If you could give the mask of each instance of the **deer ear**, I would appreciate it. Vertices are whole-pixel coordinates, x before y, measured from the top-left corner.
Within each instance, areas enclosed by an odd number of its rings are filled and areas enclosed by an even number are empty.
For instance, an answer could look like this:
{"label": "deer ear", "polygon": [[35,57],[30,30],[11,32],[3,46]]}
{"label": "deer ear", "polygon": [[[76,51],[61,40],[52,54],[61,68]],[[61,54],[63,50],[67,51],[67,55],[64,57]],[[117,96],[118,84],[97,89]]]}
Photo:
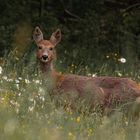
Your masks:
{"label": "deer ear", "polygon": [[43,40],[43,34],[39,27],[36,27],[33,33],[33,38],[36,43],[41,42],[39,41]]}
{"label": "deer ear", "polygon": [[52,34],[50,38],[50,42],[54,45],[58,44],[61,40],[61,31],[62,30],[58,29],[53,33]]}

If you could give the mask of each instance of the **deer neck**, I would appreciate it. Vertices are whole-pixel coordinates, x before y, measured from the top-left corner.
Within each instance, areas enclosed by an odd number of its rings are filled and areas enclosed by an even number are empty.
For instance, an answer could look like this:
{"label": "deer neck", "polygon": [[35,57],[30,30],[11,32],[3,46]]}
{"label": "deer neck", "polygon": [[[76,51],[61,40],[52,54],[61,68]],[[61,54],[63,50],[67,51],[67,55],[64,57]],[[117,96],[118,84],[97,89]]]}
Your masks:
{"label": "deer neck", "polygon": [[52,73],[52,71],[54,71],[52,62],[45,63],[41,62],[40,61],[40,66],[43,73],[47,75],[48,75]]}
{"label": "deer neck", "polygon": [[45,63],[41,62],[40,64],[41,70],[45,76],[45,78],[43,78],[47,81],[50,81],[54,83],[54,84],[58,84],[57,83],[59,80],[61,76],[61,74],[55,71],[53,67],[53,63],[51,62]]}

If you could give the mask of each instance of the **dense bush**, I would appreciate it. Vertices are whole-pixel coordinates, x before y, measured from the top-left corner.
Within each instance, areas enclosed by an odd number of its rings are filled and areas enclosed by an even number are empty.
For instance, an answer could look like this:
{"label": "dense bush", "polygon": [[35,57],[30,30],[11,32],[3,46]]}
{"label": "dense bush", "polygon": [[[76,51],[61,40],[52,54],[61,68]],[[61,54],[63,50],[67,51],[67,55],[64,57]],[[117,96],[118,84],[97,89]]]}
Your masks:
{"label": "dense bush", "polygon": [[82,0],[67,0],[69,1],[63,0],[58,1],[52,0],[39,0],[41,1],[33,0],[29,1],[25,0],[20,1],[16,0],[8,0],[1,2],[0,8],[1,12],[0,31],[0,47],[1,45],[0,52],[1,56],[9,54],[10,50],[14,51],[16,47],[20,54],[16,57],[23,57],[25,52],[32,51],[34,47],[31,49],[29,49],[29,43],[31,43],[31,34],[34,27],[38,25],[43,29],[47,38],[57,28],[61,28],[63,34],[63,38],[60,47],[58,47],[58,55],[64,69],[69,66],[69,68],[72,64],[82,68],[87,67],[92,71],[96,69],[98,70],[104,62],[109,62],[109,67],[113,72],[115,68],[121,67],[118,63],[118,59],[122,57],[126,58],[128,67],[131,72],[134,68],[137,69],[136,65],[139,64],[139,58],[140,54],[139,50],[140,42],[140,34],[139,27],[140,19],[139,4],[137,0],[132,1],[130,0],[125,1],[121,0],[117,1],[111,0],[110,1],[106,0],[90,0],[86,1]]}

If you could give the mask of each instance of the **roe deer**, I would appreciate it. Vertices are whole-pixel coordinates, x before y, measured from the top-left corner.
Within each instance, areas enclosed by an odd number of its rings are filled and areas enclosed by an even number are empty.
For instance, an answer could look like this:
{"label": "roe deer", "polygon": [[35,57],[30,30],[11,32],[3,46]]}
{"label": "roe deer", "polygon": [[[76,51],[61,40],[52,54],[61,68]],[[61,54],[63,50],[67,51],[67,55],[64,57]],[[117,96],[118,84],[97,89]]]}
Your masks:
{"label": "roe deer", "polygon": [[84,100],[85,96],[89,96],[89,102],[93,105],[97,104],[102,106],[105,108],[110,108],[113,106],[114,102],[119,104],[122,103],[126,103],[130,102],[137,101],[140,99],[140,89],[139,85],[135,82],[127,78],[109,77],[93,77],[81,76],[70,74],[61,74],[55,71],[53,67],[53,60],[55,57],[55,49],[56,45],[60,42],[61,38],[61,33],[60,29],[58,29],[53,33],[52,34],[49,40],[45,40],[43,36],[43,34],[39,27],[36,27],[33,34],[33,38],[37,46],[37,50],[36,55],[40,62],[40,66],[42,71],[45,75],[45,79],[51,79],[52,82],[53,80],[53,84],[52,88],[54,92],[55,90],[55,94],[59,95],[61,93],[66,94],[70,94],[72,93],[76,95],[76,98],[82,97]]}

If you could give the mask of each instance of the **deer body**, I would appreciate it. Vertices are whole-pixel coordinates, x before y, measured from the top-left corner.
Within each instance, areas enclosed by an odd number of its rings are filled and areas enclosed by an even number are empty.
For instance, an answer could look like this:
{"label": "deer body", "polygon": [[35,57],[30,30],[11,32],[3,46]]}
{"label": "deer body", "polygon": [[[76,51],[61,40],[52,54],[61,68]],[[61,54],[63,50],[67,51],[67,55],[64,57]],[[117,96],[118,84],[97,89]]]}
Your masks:
{"label": "deer body", "polygon": [[53,67],[53,60],[55,57],[55,46],[60,42],[61,38],[61,32],[59,29],[55,32],[54,32],[49,40],[44,40],[42,32],[39,28],[40,27],[36,27],[34,32],[33,37],[38,47],[37,52],[37,57],[39,60],[41,69],[45,76],[45,79],[49,79],[53,82],[53,86],[50,88],[55,91],[54,94],[72,94],[76,95],[76,98],[85,98],[85,96],[89,96],[90,100],[89,101],[92,105],[97,104],[99,104],[105,107],[111,107],[115,101],[115,103],[124,103],[134,101],[138,99],[136,98],[140,98],[140,88],[137,84],[137,83],[127,78],[107,77],[91,77],[81,76],[70,74],[61,74],[55,71]]}

